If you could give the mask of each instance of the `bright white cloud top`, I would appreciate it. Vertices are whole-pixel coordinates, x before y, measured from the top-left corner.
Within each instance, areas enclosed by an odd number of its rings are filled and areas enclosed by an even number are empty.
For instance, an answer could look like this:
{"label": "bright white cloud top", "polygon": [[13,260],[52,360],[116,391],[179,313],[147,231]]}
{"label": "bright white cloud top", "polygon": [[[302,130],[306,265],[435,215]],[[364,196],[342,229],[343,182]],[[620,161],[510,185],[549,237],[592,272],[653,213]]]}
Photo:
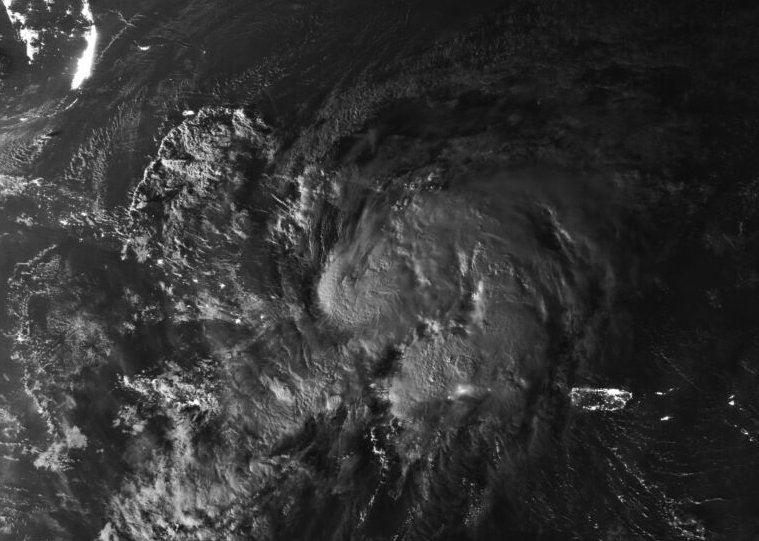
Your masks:
{"label": "bright white cloud top", "polygon": [[30,62],[31,62],[39,51],[38,43],[39,37],[39,32],[35,30],[26,27],[26,16],[22,13],[13,11],[11,7],[13,0],[3,0],[3,4],[10,19],[14,26],[20,26],[18,33],[19,38],[25,43],[27,56]]}
{"label": "bright white cloud top", "polygon": [[[84,2],[82,9],[82,15],[91,24],[85,35],[87,45],[82,55],[79,59],[77,65],[77,69],[71,84],[71,89],[77,89],[82,85],[85,80],[91,76],[94,63],[97,41],[97,32],[92,13],[88,3]],[[4,0],[8,2],[11,0]]]}

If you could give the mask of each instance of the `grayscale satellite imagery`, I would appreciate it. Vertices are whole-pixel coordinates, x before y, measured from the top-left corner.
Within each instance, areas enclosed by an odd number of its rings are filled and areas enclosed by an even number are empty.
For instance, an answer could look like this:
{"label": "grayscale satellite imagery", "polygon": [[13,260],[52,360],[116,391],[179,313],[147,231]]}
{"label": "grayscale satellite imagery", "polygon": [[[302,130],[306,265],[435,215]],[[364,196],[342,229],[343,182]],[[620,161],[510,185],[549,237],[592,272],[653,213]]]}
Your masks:
{"label": "grayscale satellite imagery", "polygon": [[0,0],[0,451],[0,541],[756,541],[759,537],[759,1],[740,0]]}

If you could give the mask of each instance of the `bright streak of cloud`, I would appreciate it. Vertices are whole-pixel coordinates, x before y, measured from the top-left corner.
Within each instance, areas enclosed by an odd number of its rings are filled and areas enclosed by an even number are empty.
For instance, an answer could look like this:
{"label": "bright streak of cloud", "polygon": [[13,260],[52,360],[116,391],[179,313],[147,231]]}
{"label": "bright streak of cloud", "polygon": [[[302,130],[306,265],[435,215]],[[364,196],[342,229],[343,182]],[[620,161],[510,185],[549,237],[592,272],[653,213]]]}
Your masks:
{"label": "bright streak of cloud", "polygon": [[78,60],[76,72],[72,81],[71,88],[75,90],[79,88],[87,78],[91,76],[95,58],[96,46],[98,37],[96,28],[94,24],[94,19],[88,3],[84,2],[82,9],[82,14],[85,19],[91,23],[90,28],[86,31],[85,37],[87,45],[82,55]]}

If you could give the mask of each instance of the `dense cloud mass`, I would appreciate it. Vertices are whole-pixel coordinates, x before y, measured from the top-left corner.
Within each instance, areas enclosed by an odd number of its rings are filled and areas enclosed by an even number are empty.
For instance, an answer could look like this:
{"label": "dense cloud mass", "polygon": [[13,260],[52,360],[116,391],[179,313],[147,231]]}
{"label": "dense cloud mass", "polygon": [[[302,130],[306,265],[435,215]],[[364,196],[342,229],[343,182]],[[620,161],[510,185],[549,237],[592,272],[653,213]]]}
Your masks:
{"label": "dense cloud mass", "polygon": [[[195,540],[714,539],[751,539],[756,533],[756,354],[757,238],[756,77],[755,8],[680,10],[653,4],[517,2],[510,6],[479,5],[437,20],[426,5],[396,7],[274,6],[265,20],[259,7],[160,6],[147,1],[142,8],[95,12],[96,25],[121,20],[101,56],[90,90],[2,118],[0,143],[0,271],[6,303],[0,409],[0,533],[10,539]],[[258,46],[249,65],[216,66],[224,51]],[[695,34],[709,55],[693,53]]]}

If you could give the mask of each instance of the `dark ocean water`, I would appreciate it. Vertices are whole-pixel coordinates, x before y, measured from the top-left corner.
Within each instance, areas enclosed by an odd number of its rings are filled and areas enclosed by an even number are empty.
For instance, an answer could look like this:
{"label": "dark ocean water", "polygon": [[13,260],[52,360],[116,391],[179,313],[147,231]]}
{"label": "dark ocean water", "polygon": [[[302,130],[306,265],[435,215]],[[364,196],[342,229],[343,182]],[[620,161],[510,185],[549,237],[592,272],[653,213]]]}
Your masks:
{"label": "dark ocean water", "polygon": [[[10,60],[0,82],[0,533],[1,539],[415,539],[751,540],[759,536],[757,478],[759,423],[757,376],[759,193],[756,9],[751,3],[494,2],[92,1],[90,22],[78,0],[4,2],[21,26],[0,13],[0,51]],[[70,85],[93,24],[98,36],[93,72],[77,90]],[[24,28],[37,31],[35,58],[28,62]]]}

